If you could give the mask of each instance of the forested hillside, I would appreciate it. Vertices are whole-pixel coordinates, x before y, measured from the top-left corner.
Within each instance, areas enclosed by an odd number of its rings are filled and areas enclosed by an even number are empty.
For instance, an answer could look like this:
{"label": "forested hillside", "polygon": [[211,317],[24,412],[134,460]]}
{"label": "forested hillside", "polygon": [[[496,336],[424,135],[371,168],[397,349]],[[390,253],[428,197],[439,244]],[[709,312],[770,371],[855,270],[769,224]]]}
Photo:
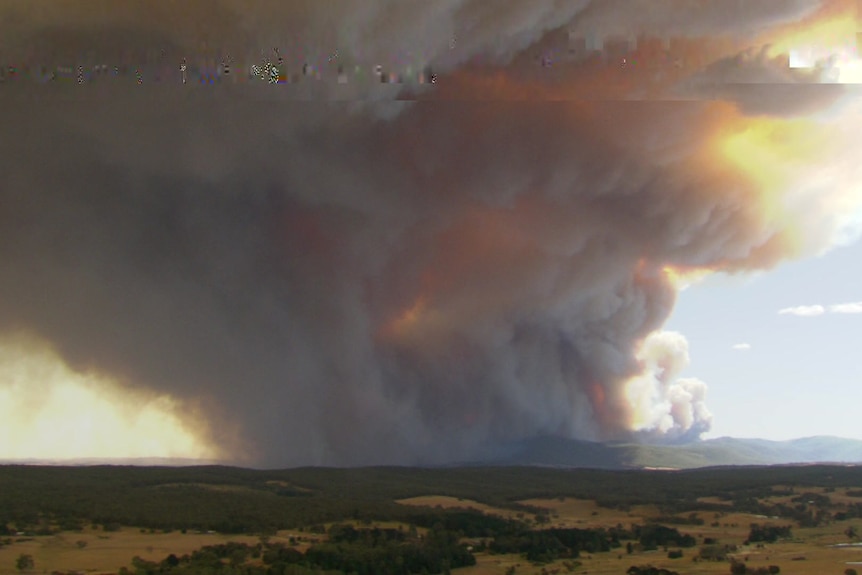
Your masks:
{"label": "forested hillside", "polygon": [[862,486],[862,468],[834,466],[705,469],[685,471],[633,471],[573,470],[522,467],[502,468],[485,467],[437,469],[405,468],[368,468],[346,469],[310,468],[275,471],[224,467],[150,468],[128,467],[50,467],[0,466],[0,522],[33,527],[49,522],[72,525],[81,522],[128,525],[160,529],[210,529],[227,533],[253,533],[345,519],[407,520],[419,511],[397,504],[395,500],[433,493],[475,500],[495,506],[531,512],[517,501],[531,498],[568,496],[594,500],[606,507],[628,506],[640,503],[657,503],[673,511],[704,507],[698,497],[720,497],[752,511],[760,510],[756,498],[769,494],[774,485]]}

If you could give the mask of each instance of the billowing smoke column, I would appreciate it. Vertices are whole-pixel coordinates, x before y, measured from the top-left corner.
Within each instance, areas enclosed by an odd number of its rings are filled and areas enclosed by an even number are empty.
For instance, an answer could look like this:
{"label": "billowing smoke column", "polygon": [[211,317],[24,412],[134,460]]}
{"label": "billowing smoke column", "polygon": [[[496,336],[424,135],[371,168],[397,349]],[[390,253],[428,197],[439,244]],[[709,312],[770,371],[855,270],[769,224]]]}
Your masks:
{"label": "billowing smoke column", "polygon": [[709,429],[713,417],[705,405],[706,384],[694,378],[679,378],[680,371],[688,365],[689,361],[687,340],[680,333],[660,331],[649,335],[635,355],[642,363],[641,373],[629,382],[628,393],[637,419],[632,422],[634,429],[648,431],[659,437],[678,441],[695,438]]}
{"label": "billowing smoke column", "polygon": [[[674,270],[767,268],[799,252],[800,217],[828,236],[832,214],[805,204],[776,211],[774,194],[761,193],[762,182],[720,153],[725,131],[744,130],[745,115],[733,102],[702,102],[680,78],[562,59],[545,77],[534,71],[529,50],[561,26],[607,33],[718,36],[743,29],[748,34],[810,15],[812,2],[763,2],[734,14],[717,0],[692,13],[687,2],[649,0],[649,21],[623,1],[485,3],[453,0],[448,2],[276,3],[189,3],[175,15],[155,1],[96,11],[91,2],[46,12],[6,6],[1,16],[17,31],[5,39],[7,53],[72,57],[90,40],[108,50],[123,39],[172,57],[220,42],[240,58],[259,57],[292,35],[305,37],[308,53],[367,62],[405,52],[438,72],[436,87],[308,83],[291,86],[190,88],[16,86],[5,95],[0,153],[0,331],[25,330],[49,341],[72,368],[102,372],[131,387],[164,392],[206,415],[206,434],[232,458],[267,465],[443,462],[477,457],[487,447],[541,434],[590,439],[692,439],[709,428],[711,416],[704,404],[705,384],[676,376],[687,361],[687,344],[681,335],[658,332],[675,302]],[[824,97],[811,91],[806,111]],[[735,55],[720,51],[706,64]],[[786,82],[815,82],[802,75]]]}

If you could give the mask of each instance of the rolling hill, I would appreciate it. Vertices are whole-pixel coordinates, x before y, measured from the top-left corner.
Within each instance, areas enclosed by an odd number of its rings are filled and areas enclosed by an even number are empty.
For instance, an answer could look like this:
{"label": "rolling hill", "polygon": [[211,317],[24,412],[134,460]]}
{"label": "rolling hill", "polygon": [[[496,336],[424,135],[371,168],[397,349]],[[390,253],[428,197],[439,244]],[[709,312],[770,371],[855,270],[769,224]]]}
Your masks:
{"label": "rolling hill", "polygon": [[[537,466],[569,468],[618,469],[657,468],[684,469],[723,466],[743,466],[832,463],[862,464],[862,440],[825,436],[808,437],[784,441],[723,437],[684,444],[666,445],[623,443],[600,443],[549,436],[543,436],[511,443],[502,449],[498,448],[483,458],[446,467],[465,465]],[[211,460],[151,457],[147,458],[85,458],[60,460],[38,459],[24,459],[2,460],[0,464],[67,466],[121,465],[126,466],[161,466],[178,467],[208,465],[231,465],[231,463]]]}
{"label": "rolling hill", "polygon": [[736,465],[769,465],[809,463],[862,463],[862,441],[828,436],[817,436],[784,441],[724,437],[679,445],[657,445],[618,443],[605,444],[554,437],[538,437],[513,444],[505,457],[493,459],[494,464],[615,469],[634,468],[691,468]]}

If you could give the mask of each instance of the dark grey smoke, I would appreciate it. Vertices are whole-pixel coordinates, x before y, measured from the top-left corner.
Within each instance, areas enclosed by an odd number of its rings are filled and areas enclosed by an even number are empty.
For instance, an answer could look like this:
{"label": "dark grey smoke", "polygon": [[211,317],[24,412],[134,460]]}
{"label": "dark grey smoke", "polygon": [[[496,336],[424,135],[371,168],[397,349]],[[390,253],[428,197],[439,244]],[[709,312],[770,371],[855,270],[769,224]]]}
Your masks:
{"label": "dark grey smoke", "polygon": [[[50,341],[72,367],[106,373],[127,385],[165,392],[206,412],[210,436],[236,459],[247,453],[259,465],[426,463],[472,458],[484,447],[543,434],[597,440],[657,435],[688,437],[709,428],[700,383],[674,387],[667,413],[644,416],[626,393],[626,381],[644,370],[634,351],[666,318],[676,296],[661,267],[771,267],[783,257],[783,230],[767,228],[734,174],[699,164],[692,154],[710,135],[708,104],[702,102],[558,103],[468,102],[476,94],[467,82],[460,93],[435,100],[433,89],[416,90],[422,99],[407,106],[386,100],[405,88],[351,85],[351,99],[320,86],[283,93],[334,101],[299,101],[254,87],[175,89],[124,85],[74,93],[78,86],[15,86],[0,117],[0,331],[26,329]],[[655,5],[670,18],[652,23],[587,2],[537,2],[490,12],[478,2],[449,2],[393,8],[385,2],[345,5],[343,12],[300,1],[241,10],[240,3],[220,2],[205,18],[238,53],[261,56],[278,37],[278,26],[328,33],[355,61],[390,54],[413,41],[444,79],[475,54],[486,54],[505,77],[505,65],[548,30],[583,21],[607,22],[608,32],[654,26],[661,32],[692,28],[704,36],[737,26],[724,9],[695,14],[670,1]],[[63,19],[6,5],[3,17],[17,26],[6,47],[52,59],[81,52],[93,26],[104,54],[114,49],[120,35],[137,44],[157,43],[154,58],[170,61],[213,34],[212,27],[183,35],[199,6],[193,2],[176,17],[154,15],[137,26],[133,17],[147,7],[133,4],[111,16]],[[746,22],[772,23],[806,14],[809,3],[762,3]]]}

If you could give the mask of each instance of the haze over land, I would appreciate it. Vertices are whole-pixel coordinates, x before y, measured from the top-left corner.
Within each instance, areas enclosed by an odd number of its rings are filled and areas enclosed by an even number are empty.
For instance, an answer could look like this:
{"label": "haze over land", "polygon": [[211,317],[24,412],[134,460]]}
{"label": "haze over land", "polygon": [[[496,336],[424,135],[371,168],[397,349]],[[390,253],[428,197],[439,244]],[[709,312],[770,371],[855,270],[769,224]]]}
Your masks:
{"label": "haze over land", "polygon": [[[859,80],[856,4],[848,1],[760,1],[750,3],[608,0],[504,2],[289,2],[189,1],[184,3],[75,1],[0,3],[2,57],[54,67],[4,82],[0,179],[0,458],[186,457],[270,467],[304,465],[435,464],[470,461],[533,437],[663,445],[696,440],[714,424],[705,382],[687,374],[691,350],[684,334],[663,329],[681,289],[707,274],[762,272],[857,241],[862,217],[859,102],[850,83]],[[126,65],[127,76],[90,73],[99,63]],[[86,77],[58,71],[57,63],[88,65]],[[835,302],[828,310],[850,318],[858,304]],[[833,404],[826,381],[820,408]],[[782,316],[812,315],[797,305]]]}

